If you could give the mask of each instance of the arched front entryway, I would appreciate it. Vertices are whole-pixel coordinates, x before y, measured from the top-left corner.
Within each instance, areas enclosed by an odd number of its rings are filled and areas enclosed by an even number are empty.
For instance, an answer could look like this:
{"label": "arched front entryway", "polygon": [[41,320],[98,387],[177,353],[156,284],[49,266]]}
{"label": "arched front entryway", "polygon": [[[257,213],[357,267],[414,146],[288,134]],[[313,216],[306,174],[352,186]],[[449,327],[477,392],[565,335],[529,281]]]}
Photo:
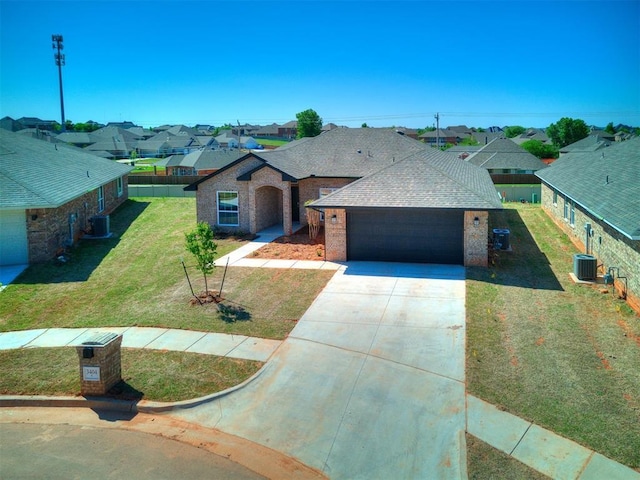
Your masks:
{"label": "arched front entryway", "polygon": [[263,186],[255,190],[255,218],[256,226],[255,231],[257,232],[276,225],[281,226],[285,229],[283,222],[283,193],[280,189],[270,186]]}

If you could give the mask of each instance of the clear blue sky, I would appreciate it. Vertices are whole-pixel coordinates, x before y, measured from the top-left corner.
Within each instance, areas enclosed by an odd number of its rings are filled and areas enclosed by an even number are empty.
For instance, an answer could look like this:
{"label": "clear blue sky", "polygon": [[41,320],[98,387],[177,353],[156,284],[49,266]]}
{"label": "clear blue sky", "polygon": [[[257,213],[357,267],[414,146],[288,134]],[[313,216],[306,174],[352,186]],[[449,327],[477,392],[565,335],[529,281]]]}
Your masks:
{"label": "clear blue sky", "polygon": [[51,45],[51,34],[63,34],[66,59],[63,75],[66,118],[76,122],[129,120],[144,126],[168,124],[281,123],[295,119],[296,113],[311,107],[327,122],[350,126],[432,126],[435,112],[440,112],[440,125],[545,127],[567,115],[602,127],[611,121],[640,127],[640,0],[570,1],[309,1],[61,1],[0,0],[1,33],[0,116],[31,116],[60,121],[58,74]]}

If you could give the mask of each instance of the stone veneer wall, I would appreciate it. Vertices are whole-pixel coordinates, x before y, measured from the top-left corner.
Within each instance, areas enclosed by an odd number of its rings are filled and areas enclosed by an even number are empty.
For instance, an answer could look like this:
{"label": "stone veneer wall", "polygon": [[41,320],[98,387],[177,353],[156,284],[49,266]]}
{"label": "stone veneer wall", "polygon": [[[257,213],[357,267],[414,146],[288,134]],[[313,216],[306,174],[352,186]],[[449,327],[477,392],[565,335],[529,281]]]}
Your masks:
{"label": "stone veneer wall", "polygon": [[[627,276],[628,295],[627,301],[636,311],[640,311],[640,241],[632,241],[599,219],[592,217],[579,206],[575,204],[575,219],[573,227],[564,218],[564,197],[558,193],[557,204],[553,204],[553,190],[547,185],[543,183],[542,188],[542,206],[545,211],[564,232],[583,254],[586,249],[585,243],[586,239],[585,225],[590,222],[593,234],[590,240],[591,247],[589,253],[595,256],[603,267],[599,269],[599,273],[605,273],[609,267],[619,267],[621,276]],[[616,288],[620,294],[624,288],[624,280],[616,281]],[[621,204],[620,208],[626,208]]]}
{"label": "stone veneer wall", "polygon": [[[465,211],[464,216],[464,266],[475,266],[488,267],[488,211]],[[475,226],[474,221],[477,217],[479,221],[479,225]]]}
{"label": "stone veneer wall", "polygon": [[[325,209],[325,217],[327,220],[325,223],[325,256],[327,261],[347,261],[347,232],[346,234],[347,222],[346,211],[343,209]],[[330,221],[333,215],[336,215],[336,224]]]}
{"label": "stone veneer wall", "polygon": [[[128,187],[126,175],[123,179],[123,193],[118,197],[116,181],[110,182],[104,185],[105,210],[98,212],[98,194],[97,189],[87,193],[57,208],[41,209],[26,209],[27,232],[29,251],[29,263],[37,263],[47,261],[59,254],[66,248],[76,243],[89,228],[89,219],[97,215],[108,215],[128,198]],[[70,228],[70,219],[72,215],[77,219]]]}

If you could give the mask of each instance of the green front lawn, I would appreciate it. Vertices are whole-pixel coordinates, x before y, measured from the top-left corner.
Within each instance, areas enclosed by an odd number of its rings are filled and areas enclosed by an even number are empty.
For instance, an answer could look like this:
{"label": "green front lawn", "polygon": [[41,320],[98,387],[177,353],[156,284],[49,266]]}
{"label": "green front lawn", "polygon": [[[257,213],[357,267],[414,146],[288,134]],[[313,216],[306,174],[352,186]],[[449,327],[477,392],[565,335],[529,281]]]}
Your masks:
{"label": "green front lawn", "polygon": [[[192,305],[192,297],[181,260],[185,262],[195,292],[204,290],[203,275],[192,266],[196,264],[184,247],[184,233],[195,227],[195,198],[138,198],[130,200],[111,216],[111,229],[115,237],[102,240],[83,240],[78,247],[71,251],[67,262],[52,261],[46,264],[32,266],[13,284],[0,294],[0,331],[58,327],[151,326],[241,334],[283,340],[334,272],[325,271],[229,268],[224,282],[222,304]],[[237,248],[245,241],[220,238],[217,242],[219,257]],[[219,290],[225,268],[217,268],[209,279],[209,289]]]}
{"label": "green front lawn", "polygon": [[[182,262],[186,265],[190,280],[196,293],[204,290],[203,276],[193,266],[195,262],[184,248],[184,233],[195,227],[195,198],[137,198],[129,201],[111,215],[110,227],[115,236],[109,239],[81,241],[80,245],[70,251],[65,262],[55,260],[31,267],[0,294],[0,331],[61,327],[152,326],[246,335],[283,340],[335,272],[316,270],[229,268],[224,279],[221,304],[194,305]],[[123,349],[122,355],[125,396],[138,395],[147,400],[174,401],[197,397],[225,389],[240,383],[257,371],[262,363],[179,352],[163,352]],[[73,347],[0,351],[0,394],[76,395],[80,390],[77,353]],[[244,240],[217,239],[219,257],[243,245]],[[216,268],[208,283],[210,290],[220,290],[225,268]]]}
{"label": "green front lawn", "polygon": [[513,252],[499,252],[495,265],[488,269],[467,268],[467,378],[468,392],[633,468],[640,468],[640,318],[621,300],[595,287],[574,284],[568,275],[573,269],[573,254],[579,252],[545,214],[540,206],[513,204],[489,217],[493,228],[509,228]]}

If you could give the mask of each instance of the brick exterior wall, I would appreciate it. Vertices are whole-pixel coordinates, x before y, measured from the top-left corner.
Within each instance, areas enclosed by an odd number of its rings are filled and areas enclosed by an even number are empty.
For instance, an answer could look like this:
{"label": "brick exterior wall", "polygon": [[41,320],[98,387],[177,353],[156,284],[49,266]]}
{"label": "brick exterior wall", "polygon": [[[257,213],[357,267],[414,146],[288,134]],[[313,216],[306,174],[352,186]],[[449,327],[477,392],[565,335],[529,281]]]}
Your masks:
{"label": "brick exterior wall", "polygon": [[300,218],[300,225],[307,225],[306,214],[304,204],[309,200],[315,200],[320,198],[320,188],[342,188],[355,180],[353,179],[331,178],[307,178],[299,182]]}
{"label": "brick exterior wall", "polygon": [[285,234],[290,235],[292,231],[291,210],[291,193],[290,182],[282,180],[282,174],[270,168],[265,168],[253,174],[248,188],[249,198],[249,208],[251,233],[256,233],[261,230],[276,224],[282,224]]}
{"label": "brick exterior wall", "polygon": [[[464,216],[464,266],[475,266],[488,267],[488,211],[465,211]],[[476,227],[474,223],[477,217],[480,224]]]}
{"label": "brick exterior wall", "polygon": [[[263,164],[259,160],[250,158],[198,185],[196,196],[197,210],[197,221],[204,221],[215,227],[217,223],[217,191],[237,191],[239,196],[239,227],[216,227],[226,231],[240,231],[254,233],[273,225],[280,224],[286,234],[292,234],[291,195],[291,182],[282,180],[282,174],[268,167],[253,173],[251,181],[237,181],[237,177]],[[309,178],[299,181],[299,221],[302,226],[307,224],[304,204],[307,200],[320,198],[320,188],[340,188],[352,182],[354,179]]]}
{"label": "brick exterior wall", "polygon": [[[121,351],[122,335],[118,335],[115,339],[103,346],[93,346],[93,358],[83,358],[83,351],[86,345],[81,345],[76,347],[79,359],[79,370],[81,385],[81,395],[88,396],[104,395],[122,379],[121,374]],[[85,380],[83,374],[83,367],[99,367],[100,371],[99,380]]]}
{"label": "brick exterior wall", "polygon": [[[347,230],[346,211],[343,209],[325,209],[325,217],[327,220],[325,223],[325,256],[327,261],[347,261]],[[336,214],[336,223],[332,223],[330,219]]]}
{"label": "brick exterior wall", "polygon": [[[89,219],[97,215],[108,215],[128,198],[128,186],[127,177],[123,177],[122,194],[118,196],[116,181],[110,182],[104,185],[104,194],[105,208],[102,212],[98,212],[98,190],[91,191],[55,209],[30,209],[26,210],[29,263],[38,263],[50,260],[67,248],[75,244],[89,228]],[[71,222],[70,218],[75,218],[75,222]]]}
{"label": "brick exterior wall", "polygon": [[[589,254],[594,255],[598,260],[598,265],[604,265],[599,270],[599,274],[605,273],[609,267],[619,267],[621,276],[627,276],[627,301],[636,311],[640,311],[640,241],[633,241],[624,236],[599,219],[592,217],[578,205],[574,206],[575,215],[574,226],[570,225],[568,221],[564,219],[564,197],[559,193],[557,197],[557,204],[553,204],[553,190],[547,185],[543,183],[542,188],[542,206],[545,211],[566,234],[581,252],[586,252],[586,235],[585,224],[590,222],[593,233],[590,242]],[[618,280],[615,285],[618,293],[622,292],[625,286],[623,280]]]}
{"label": "brick exterior wall", "polygon": [[238,211],[239,215],[239,226],[235,227],[217,227],[227,231],[239,231],[256,233],[251,230],[250,217],[249,182],[245,182],[236,181],[237,177],[263,164],[261,161],[254,158],[248,158],[246,160],[199,184],[196,195],[197,213],[197,222],[208,222],[212,227],[217,225],[217,191],[238,191],[239,206]]}

